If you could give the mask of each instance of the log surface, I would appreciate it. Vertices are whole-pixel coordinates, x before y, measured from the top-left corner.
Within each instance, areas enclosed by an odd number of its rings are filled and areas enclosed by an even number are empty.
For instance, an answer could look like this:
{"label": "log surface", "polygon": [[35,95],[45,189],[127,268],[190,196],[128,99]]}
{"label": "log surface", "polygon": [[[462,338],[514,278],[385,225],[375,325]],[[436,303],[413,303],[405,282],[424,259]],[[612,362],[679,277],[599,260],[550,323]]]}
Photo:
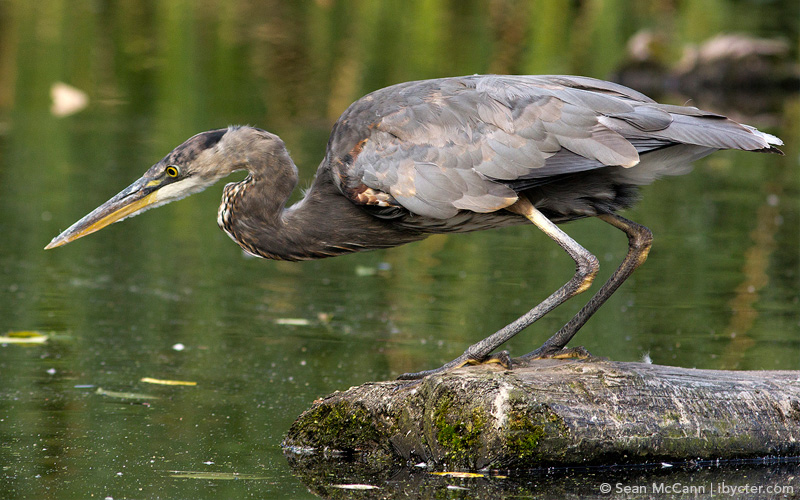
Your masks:
{"label": "log surface", "polygon": [[463,368],[411,383],[404,381],[369,383],[320,399],[294,422],[283,444],[291,452],[312,455],[349,454],[378,468],[391,464],[424,462],[437,469],[523,468],[705,459],[725,459],[800,455],[800,371],[727,371],[690,369],[592,358],[588,360],[537,360],[528,367],[505,370],[493,365]]}

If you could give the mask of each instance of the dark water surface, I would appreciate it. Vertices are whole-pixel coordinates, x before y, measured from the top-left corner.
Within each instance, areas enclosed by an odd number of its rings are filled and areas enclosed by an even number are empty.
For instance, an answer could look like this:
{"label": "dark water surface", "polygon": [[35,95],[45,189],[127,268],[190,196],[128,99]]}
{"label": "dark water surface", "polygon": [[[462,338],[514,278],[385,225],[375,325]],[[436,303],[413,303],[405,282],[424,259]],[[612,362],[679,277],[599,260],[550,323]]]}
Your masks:
{"label": "dark water surface", "polygon": [[[293,474],[279,444],[292,421],[318,397],[354,385],[440,365],[534,305],[571,276],[573,263],[552,241],[531,226],[464,235],[438,236],[400,248],[306,263],[284,263],[248,258],[216,226],[221,185],[52,251],[41,250],[53,236],[124,187],[175,146],[194,133],[235,123],[255,124],[282,135],[301,171],[302,185],[308,185],[324,150],[331,124],[346,105],[370,90],[405,80],[478,72],[575,73],[606,78],[623,61],[626,40],[644,26],[667,35],[664,50],[675,61],[683,45],[731,31],[786,38],[797,51],[797,5],[787,2],[680,2],[680,8],[614,0],[551,8],[549,2],[318,2],[2,2],[0,7],[0,334],[34,331],[47,335],[46,343],[0,343],[0,498],[309,498],[308,477]],[[643,202],[625,215],[652,228],[656,239],[648,261],[582,330],[575,341],[599,356],[697,368],[800,370],[800,175],[798,171],[800,108],[797,94],[769,94],[763,109],[743,115],[714,103],[715,108],[784,138],[786,156],[721,152],[697,164],[692,175],[662,180],[643,189]],[[447,498],[598,495],[607,472],[593,470],[553,476],[514,471],[511,478],[445,479],[400,469],[376,480],[382,493],[314,488],[332,496],[414,496]],[[797,471],[794,465],[749,466],[617,474],[611,484],[746,482],[788,485]],[[563,228],[599,257],[604,280],[626,253],[625,235],[596,219],[572,223]],[[581,297],[548,316],[506,346],[516,355],[536,347],[583,304]],[[60,118],[51,113],[51,84],[64,80],[89,94],[86,110]],[[669,93],[661,98],[681,104],[699,96]],[[141,380],[148,377],[197,385],[158,385]],[[353,480],[344,466],[329,484]]]}

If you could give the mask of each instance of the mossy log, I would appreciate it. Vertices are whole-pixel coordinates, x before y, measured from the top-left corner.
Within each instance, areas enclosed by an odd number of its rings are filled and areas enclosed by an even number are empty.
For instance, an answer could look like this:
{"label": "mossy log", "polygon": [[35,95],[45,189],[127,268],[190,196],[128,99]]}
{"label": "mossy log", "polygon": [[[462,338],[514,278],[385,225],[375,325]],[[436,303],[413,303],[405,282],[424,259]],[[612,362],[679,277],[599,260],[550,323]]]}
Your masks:
{"label": "mossy log", "polygon": [[288,450],[316,457],[347,454],[377,468],[391,464],[424,462],[430,467],[439,470],[623,464],[704,459],[727,459],[800,455],[800,371],[724,371],[689,369],[630,362],[616,362],[592,358],[588,360],[538,360],[525,367],[506,370],[495,365],[467,367],[414,382],[400,381],[369,383],[319,399],[293,423],[283,444]]}

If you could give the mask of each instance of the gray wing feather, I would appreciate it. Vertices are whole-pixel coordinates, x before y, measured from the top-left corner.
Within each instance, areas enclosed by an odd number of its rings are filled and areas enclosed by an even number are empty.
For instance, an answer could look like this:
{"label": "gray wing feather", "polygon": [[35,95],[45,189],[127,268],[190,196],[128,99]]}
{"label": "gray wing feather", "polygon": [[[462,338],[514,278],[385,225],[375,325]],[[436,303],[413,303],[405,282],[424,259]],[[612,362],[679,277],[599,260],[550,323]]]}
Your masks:
{"label": "gray wing feather", "polygon": [[[611,166],[632,167],[640,162],[640,156],[678,143],[698,146],[679,153],[662,153],[655,157],[676,170],[679,161],[718,149],[731,148],[754,150],[768,149],[771,137],[715,114],[688,107],[660,105],[640,93],[617,84],[581,77],[541,76],[476,76],[405,83],[375,92],[353,104],[341,117],[329,146],[329,155],[341,150],[350,151],[356,140],[348,137],[348,133],[367,139],[358,155],[340,173],[344,183],[359,184],[391,194],[398,203],[415,214],[436,218],[452,218],[460,209],[487,213],[509,206],[517,200],[516,186],[526,185],[523,181]],[[649,174],[640,173],[632,177],[643,183]]]}
{"label": "gray wing feather", "polygon": [[629,112],[608,114],[607,116],[619,119],[642,131],[655,131],[662,130],[670,126],[673,121],[672,115],[668,112],[655,106],[650,106],[642,105]]}

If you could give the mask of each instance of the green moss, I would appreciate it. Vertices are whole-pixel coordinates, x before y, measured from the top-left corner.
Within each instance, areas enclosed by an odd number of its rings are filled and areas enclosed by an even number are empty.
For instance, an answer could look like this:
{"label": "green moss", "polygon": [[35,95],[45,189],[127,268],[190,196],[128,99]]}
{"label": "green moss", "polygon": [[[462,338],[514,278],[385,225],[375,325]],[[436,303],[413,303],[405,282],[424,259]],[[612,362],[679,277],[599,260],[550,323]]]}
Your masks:
{"label": "green moss", "polygon": [[463,461],[477,454],[482,446],[482,435],[488,419],[484,411],[480,408],[476,408],[467,413],[459,415],[454,413],[452,400],[444,396],[438,403],[433,419],[436,430],[436,439],[439,445],[445,449],[446,457],[451,460]]}
{"label": "green moss", "polygon": [[[559,452],[554,447],[552,440],[567,436],[569,431],[562,419],[546,405],[538,405],[533,408],[522,404],[516,405],[512,404],[512,408],[506,413],[506,423],[503,431],[504,445],[505,449],[503,454],[510,463],[505,461],[503,465],[528,466],[534,466],[540,462],[543,456],[552,457]],[[546,436],[548,443],[544,448],[542,441]]]}
{"label": "green moss", "polygon": [[320,405],[311,409],[294,423],[289,432],[290,439],[306,446],[331,448],[342,451],[349,452],[375,446],[379,442],[380,434],[374,425],[368,412],[363,408],[344,401],[340,401],[335,403]]}
{"label": "green moss", "polygon": [[507,427],[506,440],[507,454],[520,460],[527,460],[534,457],[537,453],[538,449],[539,441],[545,434],[545,430],[544,425],[534,423],[525,413],[518,411],[510,411],[507,416]]}

